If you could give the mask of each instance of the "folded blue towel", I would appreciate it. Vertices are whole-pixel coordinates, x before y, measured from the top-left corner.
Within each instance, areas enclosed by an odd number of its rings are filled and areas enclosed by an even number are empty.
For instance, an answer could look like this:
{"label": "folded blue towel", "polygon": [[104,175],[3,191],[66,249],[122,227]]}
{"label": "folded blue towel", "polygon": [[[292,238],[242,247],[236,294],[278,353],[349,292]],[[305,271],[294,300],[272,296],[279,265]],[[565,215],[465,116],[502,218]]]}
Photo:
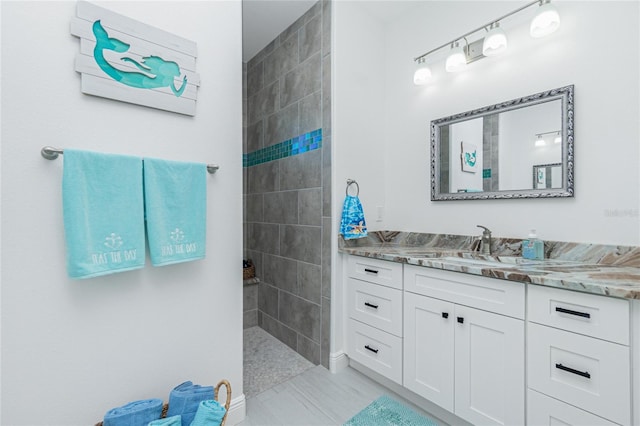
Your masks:
{"label": "folded blue towel", "polygon": [[220,425],[227,410],[221,404],[214,400],[206,400],[200,402],[196,415],[190,426],[209,426]]}
{"label": "folded blue towel", "polygon": [[161,418],[163,406],[163,401],[159,399],[148,399],[146,400],[134,401],[108,411],[105,415],[103,421],[103,426],[141,426],[148,425],[151,421]]}
{"label": "folded blue towel", "polygon": [[144,158],[144,185],[147,232],[151,261],[154,266],[159,266],[205,258],[206,224],[206,165],[202,163],[188,163]]}
{"label": "folded blue towel", "polygon": [[69,149],[65,149],[62,187],[64,224],[67,254],[67,271],[70,278],[88,278],[122,271],[143,268],[145,259],[144,210],[142,180],[142,159],[137,157],[99,153]]}
{"label": "folded blue towel", "polygon": [[362,238],[367,236],[367,229],[362,206],[358,197],[347,195],[344,202],[340,228],[340,232],[345,240],[352,239]]}
{"label": "folded blue towel", "polygon": [[212,386],[206,386],[194,385],[190,380],[179,385],[172,390],[170,394],[167,416],[182,415],[182,425],[189,426],[193,420],[198,410],[201,401],[210,400],[214,399],[214,390]]}
{"label": "folded blue towel", "polygon": [[155,420],[151,422],[146,426],[182,426],[181,416],[180,415],[175,416]]}

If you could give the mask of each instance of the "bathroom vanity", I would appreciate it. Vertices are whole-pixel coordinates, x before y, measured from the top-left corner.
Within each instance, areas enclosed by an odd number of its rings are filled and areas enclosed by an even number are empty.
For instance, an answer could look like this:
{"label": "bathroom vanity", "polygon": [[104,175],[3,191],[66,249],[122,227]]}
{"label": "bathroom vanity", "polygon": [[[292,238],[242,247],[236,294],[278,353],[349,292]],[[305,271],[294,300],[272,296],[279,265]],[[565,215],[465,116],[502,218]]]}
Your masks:
{"label": "bathroom vanity", "polygon": [[352,365],[366,373],[371,371],[471,424],[536,425],[566,424],[575,425],[640,425],[640,268],[601,264],[559,258],[542,261],[527,261],[517,256],[483,256],[451,248],[382,245],[375,247],[341,247],[346,288],[345,347]]}

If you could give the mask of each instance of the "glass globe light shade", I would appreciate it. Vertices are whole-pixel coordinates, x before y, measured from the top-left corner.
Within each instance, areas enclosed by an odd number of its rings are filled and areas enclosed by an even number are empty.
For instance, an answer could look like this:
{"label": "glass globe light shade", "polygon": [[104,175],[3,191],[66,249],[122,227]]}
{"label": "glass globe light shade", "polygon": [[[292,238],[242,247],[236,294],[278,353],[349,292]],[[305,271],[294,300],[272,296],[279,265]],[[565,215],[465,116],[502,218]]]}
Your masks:
{"label": "glass globe light shade", "polygon": [[535,38],[543,37],[552,33],[558,29],[560,25],[560,17],[558,12],[554,6],[547,2],[541,5],[531,23],[530,28],[530,35]]}

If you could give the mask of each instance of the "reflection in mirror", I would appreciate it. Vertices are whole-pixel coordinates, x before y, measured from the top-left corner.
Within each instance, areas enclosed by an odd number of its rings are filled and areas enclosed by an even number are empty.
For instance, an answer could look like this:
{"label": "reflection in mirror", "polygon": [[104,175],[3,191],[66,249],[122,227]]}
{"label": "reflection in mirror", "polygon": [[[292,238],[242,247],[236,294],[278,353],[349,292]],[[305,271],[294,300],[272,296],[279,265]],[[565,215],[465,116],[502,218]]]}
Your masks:
{"label": "reflection in mirror", "polygon": [[533,188],[540,189],[561,188],[562,184],[562,167],[561,163],[556,163],[554,164],[542,164],[533,166]]}
{"label": "reflection in mirror", "polygon": [[[568,86],[436,120],[431,122],[431,158],[432,200],[546,197],[573,197],[573,86]],[[545,174],[545,184],[537,184],[536,177],[532,183],[531,171],[538,172]]]}

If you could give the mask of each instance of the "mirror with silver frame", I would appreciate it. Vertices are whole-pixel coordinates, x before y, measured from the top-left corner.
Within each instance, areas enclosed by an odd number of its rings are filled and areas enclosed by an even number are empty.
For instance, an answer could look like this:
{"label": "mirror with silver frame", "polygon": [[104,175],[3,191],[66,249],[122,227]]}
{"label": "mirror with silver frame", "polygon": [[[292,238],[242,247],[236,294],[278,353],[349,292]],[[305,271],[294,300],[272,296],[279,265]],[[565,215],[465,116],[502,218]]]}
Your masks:
{"label": "mirror with silver frame", "polygon": [[[543,198],[574,197],[574,86],[570,85],[431,121],[431,201],[473,199]],[[531,177],[532,169],[534,174],[533,182]]]}

